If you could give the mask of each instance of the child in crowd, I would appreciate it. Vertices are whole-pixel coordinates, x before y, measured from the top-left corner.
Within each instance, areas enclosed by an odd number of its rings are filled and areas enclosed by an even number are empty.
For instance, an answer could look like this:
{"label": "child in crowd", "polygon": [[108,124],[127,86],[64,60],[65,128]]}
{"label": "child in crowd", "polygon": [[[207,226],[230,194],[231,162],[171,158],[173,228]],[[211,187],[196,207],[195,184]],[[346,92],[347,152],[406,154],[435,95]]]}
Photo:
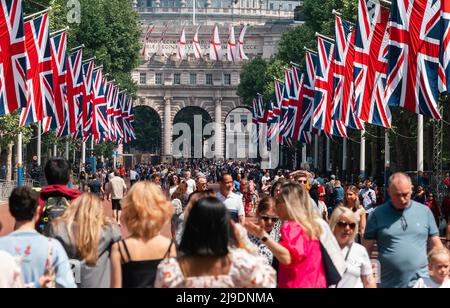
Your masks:
{"label": "child in crowd", "polygon": [[417,282],[414,288],[450,288],[450,281],[449,277],[450,271],[450,253],[448,249],[444,248],[440,248],[436,249],[433,249],[429,254],[428,258],[429,262],[430,278],[420,278]]}

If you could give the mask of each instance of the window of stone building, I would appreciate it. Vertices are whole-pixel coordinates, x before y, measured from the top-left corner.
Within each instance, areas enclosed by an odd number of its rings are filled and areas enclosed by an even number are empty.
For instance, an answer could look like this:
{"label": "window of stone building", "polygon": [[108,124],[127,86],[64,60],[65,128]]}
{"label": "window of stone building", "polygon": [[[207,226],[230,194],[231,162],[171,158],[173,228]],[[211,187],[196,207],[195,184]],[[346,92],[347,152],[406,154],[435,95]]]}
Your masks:
{"label": "window of stone building", "polygon": [[181,75],[179,73],[175,73],[174,76],[174,85],[180,85],[181,83]]}
{"label": "window of stone building", "polygon": [[211,74],[206,74],[206,85],[213,85],[213,75]]}
{"label": "window of stone building", "polygon": [[224,74],[224,84],[227,85],[231,85],[231,74]]}
{"label": "window of stone building", "polygon": [[162,85],[162,74],[160,73],[156,73],[155,76],[155,84],[158,85]]}
{"label": "window of stone building", "polygon": [[193,73],[191,73],[190,76],[190,84],[192,85],[196,85],[197,83],[197,74]]}
{"label": "window of stone building", "polygon": [[141,85],[145,85],[147,82],[147,74],[145,73],[140,73],[140,83]]}

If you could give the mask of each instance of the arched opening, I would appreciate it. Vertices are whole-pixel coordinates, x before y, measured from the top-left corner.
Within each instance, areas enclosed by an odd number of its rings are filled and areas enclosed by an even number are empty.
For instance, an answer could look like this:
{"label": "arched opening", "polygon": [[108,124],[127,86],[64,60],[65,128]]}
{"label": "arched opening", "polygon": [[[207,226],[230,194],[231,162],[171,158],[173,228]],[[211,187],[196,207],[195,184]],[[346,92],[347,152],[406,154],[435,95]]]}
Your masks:
{"label": "arched opening", "polygon": [[149,154],[158,158],[161,154],[161,147],[162,125],[160,117],[156,111],[152,108],[147,106],[137,106],[135,109],[135,119],[134,126],[136,134],[136,140],[128,144],[129,149],[129,153],[144,154]]}
{"label": "arched opening", "polygon": [[[181,127],[185,125],[189,126],[190,142],[190,149],[183,144],[178,148],[173,149],[174,155],[180,155],[186,158],[203,158],[207,146],[206,142],[211,136],[211,134],[204,134],[205,126],[210,123],[212,123],[212,119],[208,112],[200,107],[194,106],[190,106],[182,109],[176,114],[173,121],[174,131],[173,139],[175,144],[176,139],[182,137],[181,133],[175,129],[177,126]],[[177,152],[181,150],[181,153]]]}
{"label": "arched opening", "polygon": [[248,125],[252,123],[253,116],[251,111],[246,107],[237,107],[229,112],[225,120],[225,155],[227,159],[242,160],[246,160],[254,158],[257,159],[257,149],[250,146],[252,141],[251,138],[251,134]]}

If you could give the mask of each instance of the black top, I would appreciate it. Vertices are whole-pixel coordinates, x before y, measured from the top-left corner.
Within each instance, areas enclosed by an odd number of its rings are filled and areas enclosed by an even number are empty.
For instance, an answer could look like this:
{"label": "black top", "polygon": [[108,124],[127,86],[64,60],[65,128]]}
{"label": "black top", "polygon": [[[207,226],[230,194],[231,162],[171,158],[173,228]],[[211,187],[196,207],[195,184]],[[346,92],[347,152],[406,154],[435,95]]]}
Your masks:
{"label": "black top", "polygon": [[[129,251],[124,240],[121,241],[124,248],[129,261],[122,264],[122,288],[154,288],[155,278],[156,280],[157,268],[158,266],[163,259],[153,260],[136,261],[132,261]],[[124,260],[121,250],[119,249],[123,262]],[[170,255],[171,244],[168,251]]]}

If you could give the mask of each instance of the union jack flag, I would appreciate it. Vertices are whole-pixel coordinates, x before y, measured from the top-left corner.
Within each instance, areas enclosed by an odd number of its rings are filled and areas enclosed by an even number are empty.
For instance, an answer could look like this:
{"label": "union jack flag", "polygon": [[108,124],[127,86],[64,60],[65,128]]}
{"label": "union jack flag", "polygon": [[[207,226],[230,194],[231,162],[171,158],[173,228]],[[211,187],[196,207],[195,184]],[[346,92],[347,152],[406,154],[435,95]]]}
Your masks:
{"label": "union jack flag", "polygon": [[283,145],[287,144],[286,142],[292,135],[292,131],[294,128],[296,112],[297,106],[293,72],[287,69],[285,71],[285,84],[282,101],[281,109],[279,142]]}
{"label": "union jack flag", "polygon": [[133,130],[129,121],[129,116],[130,108],[132,103],[132,99],[125,94],[123,97],[122,112],[122,120],[123,126],[124,138],[123,139],[125,143],[127,143],[136,138],[133,134]]}
{"label": "union jack flag", "polygon": [[336,38],[334,66],[334,88],[333,111],[333,119],[342,121],[346,127],[361,130],[363,129],[363,123],[354,114],[355,101],[353,75],[354,52],[355,32],[350,23],[337,15],[335,19]]}
{"label": "union jack flag", "polygon": [[114,141],[116,141],[121,144],[121,141],[124,137],[124,132],[122,118],[122,105],[123,97],[126,93],[118,91],[114,99],[114,121],[115,133],[115,137]]}
{"label": "union jack flag", "polygon": [[314,112],[314,98],[315,94],[314,90],[315,80],[315,71],[317,64],[318,58],[317,54],[315,54],[309,51],[306,51],[305,58],[305,68],[304,81],[301,93],[300,94],[300,98],[302,101],[302,119],[301,130],[311,133],[316,133],[317,131],[313,130],[312,124],[312,120]]}
{"label": "union jack flag", "polygon": [[67,60],[67,70],[67,95],[68,109],[69,113],[67,119],[68,120],[69,134],[74,134],[77,130],[77,123],[78,115],[81,113],[84,87],[82,69],[82,50],[78,50],[69,56]]}
{"label": "union jack flag", "polygon": [[36,123],[42,120],[46,117],[53,117],[53,112],[54,100],[52,62],[49,34],[49,21],[48,14],[44,14],[39,17],[25,23],[25,30],[26,46],[29,64],[27,75],[27,106],[22,109],[19,126],[22,127],[29,124]]}
{"label": "union jack flag", "polygon": [[113,141],[114,135],[114,123],[113,119],[114,115],[114,100],[115,92],[117,91],[117,87],[112,83],[114,82],[108,82],[106,88],[106,92],[107,112],[108,134],[108,138]]}
{"label": "union jack flag", "polygon": [[293,80],[294,96],[292,104],[294,112],[294,125],[291,134],[292,139],[300,142],[301,143],[310,143],[311,139],[311,134],[304,130],[303,123],[303,115],[302,110],[303,100],[302,100],[304,89],[304,76],[298,68],[292,65],[292,74]]}
{"label": "union jack flag", "polygon": [[439,75],[441,28],[441,5],[440,0],[400,0],[392,2],[389,32],[389,56],[387,80],[385,98],[391,106],[401,106],[410,111],[437,119],[442,119],[438,109],[439,88],[438,73]]}
{"label": "union jack flag", "polygon": [[450,1],[442,1],[442,25],[443,29],[442,34],[443,32],[441,52],[442,64],[442,71],[440,71],[440,79],[442,92],[447,91],[447,93],[450,93],[450,33]]}
{"label": "union jack flag", "polygon": [[21,107],[26,107],[27,97],[27,62],[25,44],[25,40],[23,16],[22,0],[1,0],[0,17],[0,115],[8,114],[16,110]]}
{"label": "union jack flag", "polygon": [[272,117],[269,123],[268,132],[268,136],[269,140],[274,140],[275,137],[277,137],[276,141],[277,139],[278,141],[279,127],[280,120],[281,114],[281,109],[282,97],[284,90],[284,85],[281,81],[275,80],[275,95],[276,99],[275,102],[272,102]]}
{"label": "union jack flag", "polygon": [[106,79],[103,78],[102,73],[102,68],[96,69],[93,74],[93,87],[92,91],[93,95],[92,99],[93,113],[93,123],[92,132],[94,136],[99,137],[100,133],[109,132],[109,128],[107,120],[107,103],[105,97]]}
{"label": "union jack flag", "polygon": [[78,130],[82,136],[90,136],[93,132],[94,113],[93,102],[95,89],[94,88],[94,67],[95,65],[93,59],[83,64],[82,68],[83,72],[83,80],[84,88],[82,109],[78,117]]}
{"label": "union jack flag", "polygon": [[67,33],[65,32],[51,38],[52,64],[55,105],[54,113],[55,113],[56,128],[58,129],[58,137],[61,137],[65,133],[66,136],[68,132],[68,124],[67,86],[67,82],[66,78],[67,72],[66,66],[67,62]]}
{"label": "union jack flag", "polygon": [[384,127],[391,128],[391,113],[388,105],[384,98],[386,82],[388,43],[388,35],[387,28],[389,16],[389,9],[381,6],[378,0],[359,0],[358,18],[356,26],[355,49],[354,71],[355,95],[355,112],[357,117],[365,122]]}
{"label": "union jack flag", "polygon": [[347,137],[345,125],[340,121],[332,120],[332,104],[333,82],[333,65],[332,65],[334,57],[334,45],[320,37],[318,39],[318,64],[316,68],[314,108],[313,123],[313,127],[319,130],[323,130],[329,138],[332,135],[342,137]]}

